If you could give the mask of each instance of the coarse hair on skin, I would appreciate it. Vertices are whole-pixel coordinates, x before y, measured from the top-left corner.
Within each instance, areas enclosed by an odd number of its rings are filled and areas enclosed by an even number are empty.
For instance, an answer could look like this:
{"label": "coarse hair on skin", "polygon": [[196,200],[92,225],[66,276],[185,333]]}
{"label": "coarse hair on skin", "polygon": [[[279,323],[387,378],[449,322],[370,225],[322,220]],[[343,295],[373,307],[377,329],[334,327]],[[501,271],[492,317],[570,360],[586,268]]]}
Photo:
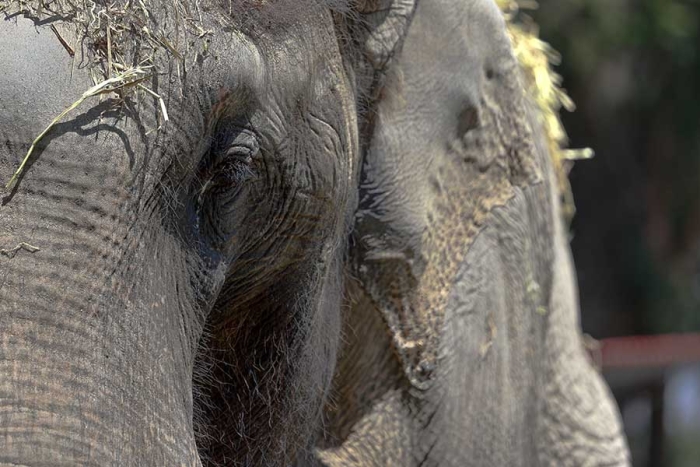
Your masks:
{"label": "coarse hair on skin", "polygon": [[[195,435],[203,466],[249,465],[266,465],[270,462],[288,465],[310,453],[308,443],[320,426],[323,405],[326,400],[334,371],[340,337],[340,315],[332,310],[338,307],[342,296],[344,249],[339,247],[334,253],[329,266],[300,279],[301,283],[320,285],[312,290],[296,290],[287,298],[289,315],[280,326],[281,316],[256,308],[255,303],[246,304],[233,321],[223,326],[235,326],[229,339],[221,340],[221,323],[216,320],[216,310],[203,333],[193,371],[193,419]],[[248,356],[243,353],[252,343],[257,350]]]}

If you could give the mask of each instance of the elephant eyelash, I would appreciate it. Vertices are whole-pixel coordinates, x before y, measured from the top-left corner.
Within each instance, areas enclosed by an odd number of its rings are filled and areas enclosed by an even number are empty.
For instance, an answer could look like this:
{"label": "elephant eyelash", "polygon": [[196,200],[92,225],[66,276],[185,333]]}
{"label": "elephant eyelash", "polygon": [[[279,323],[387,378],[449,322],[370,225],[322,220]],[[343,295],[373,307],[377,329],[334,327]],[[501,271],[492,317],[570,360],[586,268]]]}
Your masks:
{"label": "elephant eyelash", "polygon": [[235,193],[240,186],[247,181],[256,177],[255,165],[256,157],[259,153],[259,146],[256,135],[251,130],[241,130],[225,138],[220,138],[213,146],[207,158],[209,163],[201,178],[203,182],[199,192],[199,200],[201,201],[206,194],[228,194]]}
{"label": "elephant eyelash", "polygon": [[212,176],[210,180],[215,186],[225,189],[237,186],[246,181],[255,177],[255,173],[253,169],[254,157],[255,153],[248,148],[236,146],[227,150],[221,161],[214,167]]}

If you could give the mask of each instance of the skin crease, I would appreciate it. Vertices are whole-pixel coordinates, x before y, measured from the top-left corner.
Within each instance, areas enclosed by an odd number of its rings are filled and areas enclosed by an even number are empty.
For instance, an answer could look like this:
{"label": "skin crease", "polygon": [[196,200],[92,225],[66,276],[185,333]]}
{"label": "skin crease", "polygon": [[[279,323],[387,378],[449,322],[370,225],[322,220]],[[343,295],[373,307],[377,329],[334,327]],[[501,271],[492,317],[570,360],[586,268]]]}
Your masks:
{"label": "skin crease", "polygon": [[[236,0],[229,2],[201,1],[204,29],[212,30],[206,55],[193,46],[183,76],[168,61],[153,87],[165,100],[171,120],[157,133],[162,118],[153,99],[88,101],[58,124],[43,140],[16,189],[0,204],[0,249],[27,242],[41,250],[0,257],[0,466],[399,465],[626,465],[627,453],[617,414],[605,386],[586,361],[580,348],[574,280],[542,132],[524,95],[500,14],[491,0],[367,0]],[[33,138],[92,84],[85,69],[73,64],[49,27],[19,16],[0,24],[0,179],[9,179]],[[173,24],[169,2],[152,1],[152,12],[161,24]]]}

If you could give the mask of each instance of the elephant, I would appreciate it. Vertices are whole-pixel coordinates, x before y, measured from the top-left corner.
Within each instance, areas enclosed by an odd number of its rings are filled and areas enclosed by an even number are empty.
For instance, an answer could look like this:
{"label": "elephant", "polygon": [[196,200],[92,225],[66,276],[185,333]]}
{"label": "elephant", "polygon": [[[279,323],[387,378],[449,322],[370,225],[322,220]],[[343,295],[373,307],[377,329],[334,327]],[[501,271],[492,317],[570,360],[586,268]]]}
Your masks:
{"label": "elephant", "polygon": [[[555,171],[537,109],[527,95],[503,17],[494,0],[153,0],[137,2],[76,2],[91,9],[90,22],[77,24],[81,14],[27,9],[24,1],[0,23],[0,178],[17,180],[5,190],[0,208],[0,414],[0,465],[190,466],[285,465],[312,466],[447,466],[630,465],[617,409],[603,381],[586,358],[580,337],[576,290]],[[71,105],[100,79],[112,80],[125,66],[137,66],[148,58],[147,75],[109,93]],[[82,38],[79,32],[105,21],[106,36]],[[119,30],[115,23],[136,14],[139,20]],[[145,58],[146,42],[163,53]]]}

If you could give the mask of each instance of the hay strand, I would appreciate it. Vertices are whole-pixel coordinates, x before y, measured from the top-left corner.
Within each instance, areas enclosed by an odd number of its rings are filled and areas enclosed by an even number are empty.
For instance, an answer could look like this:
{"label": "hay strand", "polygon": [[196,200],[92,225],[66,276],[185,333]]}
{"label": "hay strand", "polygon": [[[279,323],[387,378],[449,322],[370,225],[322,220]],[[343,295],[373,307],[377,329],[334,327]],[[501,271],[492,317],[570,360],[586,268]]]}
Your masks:
{"label": "hay strand", "polygon": [[538,6],[535,0],[496,0],[507,21],[507,26],[514,53],[522,69],[527,93],[533,100],[537,108],[546,136],[550,156],[554,165],[564,202],[563,210],[566,217],[571,220],[575,212],[575,207],[568,178],[569,166],[566,162],[591,158],[595,155],[591,148],[575,149],[566,149],[568,138],[560,117],[561,108],[571,112],[575,110],[575,104],[561,86],[562,78],[553,70],[553,66],[560,64],[561,57],[551,46],[539,38],[539,32],[535,24],[527,18],[523,21],[515,20],[521,9],[536,9]]}
{"label": "hay strand", "polygon": [[30,253],[34,253],[40,251],[40,248],[32,245],[26,242],[22,242],[13,248],[9,249],[0,249],[0,255],[6,256],[11,259],[15,257],[15,256],[20,250],[24,250]]}
{"label": "hay strand", "polygon": [[69,45],[61,35],[57,29],[54,25],[51,25],[51,29],[61,44],[66,50],[70,57],[73,58],[75,55],[75,53],[71,46]]}
{"label": "hay strand", "polygon": [[[128,69],[114,77],[103,81],[89,89],[77,100],[56,117],[51,122],[34,140],[19,167],[5,187],[8,190],[13,190],[25,167],[38,143],[45,137],[48,132],[70,112],[78,107],[86,100],[93,97],[121,90],[128,87],[137,85],[141,86],[141,82],[149,78],[152,74],[146,69],[137,67]],[[164,110],[164,104],[161,97],[144,87],[142,88],[147,90],[160,100],[161,104],[161,109]],[[166,122],[167,120],[167,112],[164,112]]]}
{"label": "hay strand", "polygon": [[[0,12],[10,16],[21,14],[31,18],[61,23],[74,32],[76,44],[82,44],[87,50],[87,66],[94,85],[52,121],[34,140],[19,167],[5,187],[10,191],[15,187],[37,145],[59,121],[89,98],[118,91],[121,99],[126,98],[126,92],[139,90],[145,92],[157,100],[162,120],[156,131],[169,121],[166,105],[162,97],[146,85],[145,81],[158,74],[157,65],[172,58],[177,60],[177,76],[181,76],[180,66],[184,66],[183,54],[173,45],[172,30],[162,29],[160,25],[168,21],[156,21],[151,9],[160,8],[163,12],[163,5],[147,0],[114,0],[107,2],[96,0],[0,0]],[[174,43],[191,46],[194,42],[182,37],[181,34],[200,39],[211,33],[200,26],[202,20],[198,2],[194,3],[193,12],[184,0],[172,0],[167,11],[174,10],[175,28]],[[50,28],[71,57],[75,58],[75,52],[52,23]]]}

